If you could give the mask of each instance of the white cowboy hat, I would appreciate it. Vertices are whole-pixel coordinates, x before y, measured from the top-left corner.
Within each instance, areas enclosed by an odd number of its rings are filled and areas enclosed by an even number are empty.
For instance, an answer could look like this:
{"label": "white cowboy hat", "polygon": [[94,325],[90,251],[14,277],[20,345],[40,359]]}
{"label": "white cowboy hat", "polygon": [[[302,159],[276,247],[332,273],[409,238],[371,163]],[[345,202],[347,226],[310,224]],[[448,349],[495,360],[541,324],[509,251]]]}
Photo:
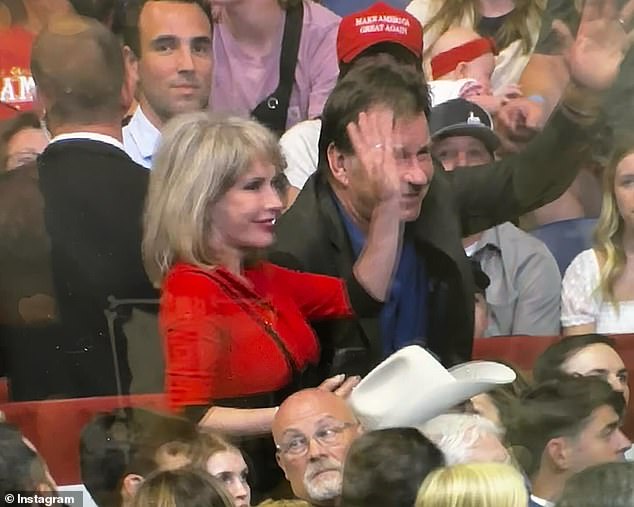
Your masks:
{"label": "white cowboy hat", "polygon": [[404,348],[389,357],[370,372],[353,391],[348,400],[351,407],[362,426],[367,430],[395,427],[415,427],[478,394],[486,392],[498,386],[513,382],[517,376],[512,369],[502,364],[489,361],[473,361],[459,365],[449,370],[445,369],[430,353],[420,346],[413,345]]}

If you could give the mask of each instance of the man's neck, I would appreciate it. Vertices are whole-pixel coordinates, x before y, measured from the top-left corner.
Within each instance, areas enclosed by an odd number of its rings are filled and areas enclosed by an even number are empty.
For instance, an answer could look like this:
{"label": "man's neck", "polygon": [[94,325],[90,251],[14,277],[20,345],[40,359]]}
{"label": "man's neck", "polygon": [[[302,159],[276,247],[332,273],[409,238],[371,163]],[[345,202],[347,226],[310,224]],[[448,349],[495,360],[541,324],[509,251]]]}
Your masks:
{"label": "man's neck", "polygon": [[339,204],[345,213],[347,217],[363,234],[367,235],[369,230],[369,220],[365,219],[357,212],[346,194],[333,186],[332,189]]}
{"label": "man's neck", "polygon": [[225,6],[222,15],[222,21],[236,40],[243,44],[247,50],[258,50],[263,54],[269,51],[277,42],[284,18],[284,11],[279,5],[277,0],[258,0],[254,6],[254,2],[238,2]]}
{"label": "man's neck", "polygon": [[558,500],[562,493],[567,477],[568,475],[551,473],[540,470],[531,482],[531,493],[535,496],[554,503]]}
{"label": "man's neck", "polygon": [[163,127],[164,123],[163,119],[154,111],[147,101],[143,95],[139,99],[139,106],[144,115],[147,119],[156,129],[160,131]]}
{"label": "man's neck", "polygon": [[51,130],[51,134],[54,136],[83,132],[99,134],[112,137],[122,143],[122,130],[120,124],[91,124],[87,125],[81,124],[66,123],[56,127]]}

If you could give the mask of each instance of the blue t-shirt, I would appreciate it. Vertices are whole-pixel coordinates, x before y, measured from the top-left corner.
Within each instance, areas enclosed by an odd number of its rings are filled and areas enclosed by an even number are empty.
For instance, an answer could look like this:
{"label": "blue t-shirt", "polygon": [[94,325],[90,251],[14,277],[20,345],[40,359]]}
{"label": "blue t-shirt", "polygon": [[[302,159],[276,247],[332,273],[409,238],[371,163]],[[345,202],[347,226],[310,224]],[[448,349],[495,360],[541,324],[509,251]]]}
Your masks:
{"label": "blue t-shirt", "polygon": [[[386,357],[398,350],[413,343],[424,345],[426,341],[427,331],[427,312],[428,290],[426,267],[422,258],[417,254],[413,242],[406,240],[403,245],[398,265],[388,298],[383,306],[379,317],[384,356]],[[366,242],[366,238],[364,234],[353,222],[337,201],[338,209],[348,233],[353,251],[356,259],[360,254]]]}

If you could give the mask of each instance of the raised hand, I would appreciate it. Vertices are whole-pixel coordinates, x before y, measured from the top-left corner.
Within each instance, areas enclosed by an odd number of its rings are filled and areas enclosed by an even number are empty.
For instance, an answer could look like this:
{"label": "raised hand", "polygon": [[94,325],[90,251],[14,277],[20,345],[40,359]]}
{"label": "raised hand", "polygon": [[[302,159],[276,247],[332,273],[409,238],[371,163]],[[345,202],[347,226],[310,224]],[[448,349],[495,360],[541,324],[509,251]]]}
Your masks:
{"label": "raised hand", "polygon": [[569,69],[571,78],[578,84],[588,89],[599,92],[607,89],[611,86],[619,72],[619,68],[625,54],[630,47],[633,36],[631,32],[627,33],[626,28],[629,24],[634,13],[634,0],[629,0],[622,10],[617,9],[615,0],[585,0],[581,15],[581,19],[576,38],[573,38],[567,26],[558,20],[553,23],[553,27],[559,34],[564,43],[564,57]]}
{"label": "raised hand", "polygon": [[399,199],[401,192],[401,186],[399,174],[394,154],[394,143],[393,134],[394,116],[392,111],[383,108],[360,113],[357,123],[352,122],[347,125],[347,131],[357,158],[366,174],[367,179],[374,197],[375,204]]}

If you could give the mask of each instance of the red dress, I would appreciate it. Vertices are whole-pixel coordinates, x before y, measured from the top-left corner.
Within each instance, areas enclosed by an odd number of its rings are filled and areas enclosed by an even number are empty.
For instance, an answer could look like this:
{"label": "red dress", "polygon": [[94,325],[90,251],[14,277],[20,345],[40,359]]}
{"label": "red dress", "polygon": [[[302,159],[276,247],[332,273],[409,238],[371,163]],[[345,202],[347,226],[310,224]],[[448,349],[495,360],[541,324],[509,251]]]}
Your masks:
{"label": "red dress", "polygon": [[209,405],[211,401],[274,392],[291,383],[294,369],[300,371],[310,364],[316,364],[319,358],[319,343],[308,322],[323,319],[352,317],[353,313],[344,281],[333,277],[292,271],[266,262],[261,262],[245,271],[243,280],[222,267],[204,269],[188,264],[177,264],[169,272],[164,282],[160,310],[160,324],[166,351],[166,389],[170,404],[174,408],[197,405]]}

